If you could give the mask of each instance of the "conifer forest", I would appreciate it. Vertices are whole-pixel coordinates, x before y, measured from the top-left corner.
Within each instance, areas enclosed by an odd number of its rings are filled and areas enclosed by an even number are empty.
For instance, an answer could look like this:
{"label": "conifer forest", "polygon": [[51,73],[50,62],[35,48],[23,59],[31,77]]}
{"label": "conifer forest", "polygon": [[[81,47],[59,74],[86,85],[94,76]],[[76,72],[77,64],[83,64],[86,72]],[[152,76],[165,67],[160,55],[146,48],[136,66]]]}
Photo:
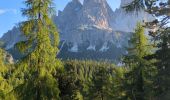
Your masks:
{"label": "conifer forest", "polygon": [[[20,35],[16,35],[17,31],[11,31],[10,35],[7,34],[0,39],[0,100],[170,100],[170,19],[170,0],[122,0],[120,11],[116,18],[116,10],[113,15],[112,12],[105,0],[84,0],[84,4],[77,4],[82,0],[70,0],[70,1],[63,11],[57,11],[56,7],[59,6],[54,0],[23,0],[22,2],[23,6],[20,7],[20,12],[25,19],[17,24],[15,30],[20,31]],[[142,13],[149,15],[154,20],[137,20],[135,26],[132,31],[128,32],[125,29],[129,30],[129,26],[125,27],[124,19],[129,23],[133,22],[134,18],[126,19],[130,15],[141,16]],[[16,38],[21,38],[16,42],[12,44],[12,38]],[[115,22],[110,19],[116,19]],[[118,23],[113,25],[109,23]],[[128,14],[124,16],[122,13]],[[5,21],[9,19],[1,19]],[[111,2],[116,3],[116,0]],[[0,17],[1,15],[1,8],[0,10]],[[1,3],[4,0],[0,0]],[[121,13],[123,17],[121,19]],[[112,28],[107,28],[112,26]]]}

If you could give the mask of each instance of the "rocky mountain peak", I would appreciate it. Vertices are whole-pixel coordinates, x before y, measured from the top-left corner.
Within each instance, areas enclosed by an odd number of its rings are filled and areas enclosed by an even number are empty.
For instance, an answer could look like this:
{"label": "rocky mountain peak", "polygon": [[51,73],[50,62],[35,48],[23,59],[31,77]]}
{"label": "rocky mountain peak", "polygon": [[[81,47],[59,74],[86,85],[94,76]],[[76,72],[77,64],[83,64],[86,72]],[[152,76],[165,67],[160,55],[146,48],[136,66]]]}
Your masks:
{"label": "rocky mountain peak", "polygon": [[84,0],[84,4],[93,3],[103,3],[107,1],[105,0]]}
{"label": "rocky mountain peak", "polygon": [[54,19],[57,24],[57,25],[59,29],[64,29],[61,31],[66,30],[64,31],[69,31],[69,27],[76,26],[77,20],[78,22],[77,18],[79,17],[77,17],[83,6],[79,0],[73,0],[67,4],[63,11],[59,11],[58,16],[57,15]]}
{"label": "rocky mountain peak", "polygon": [[[73,54],[77,54],[81,53],[82,55],[85,54],[85,59],[87,56],[85,52],[93,51],[94,57],[98,53],[102,56],[104,52],[108,55],[106,57],[111,56],[112,54],[114,59],[122,54],[125,54],[126,52],[123,48],[128,46],[128,43],[129,37],[134,30],[135,27],[137,22],[141,22],[145,19],[147,20],[151,20],[154,18],[153,17],[144,11],[140,11],[138,15],[134,14],[136,12],[128,13],[122,8],[121,7],[125,5],[130,3],[132,0],[121,0],[121,4],[120,8],[119,8],[114,11],[112,10],[107,2],[107,0],[84,0],[84,1],[83,5],[79,0],[71,0],[66,6],[63,11],[59,11],[58,16],[54,16],[54,22],[55,22],[60,34],[60,38],[61,42],[60,52],[61,58],[66,54],[69,54],[74,58]],[[14,29],[5,34],[1,39],[6,45],[6,49],[14,48],[12,47],[18,42],[22,40],[21,33],[20,34],[18,27],[16,30],[14,27]],[[78,57],[80,56],[79,54]],[[68,55],[67,56],[68,59]]]}
{"label": "rocky mountain peak", "polygon": [[94,25],[98,25],[96,26],[102,27],[104,28],[109,27],[110,14],[114,13],[112,11],[112,10],[108,4],[106,0],[84,0],[82,12],[82,15],[80,16],[84,16],[80,18],[82,18],[82,22],[84,20],[83,24]]}
{"label": "rocky mountain peak", "polygon": [[133,0],[121,0],[120,8],[121,7],[125,6],[129,4],[133,1]]}
{"label": "rocky mountain peak", "polygon": [[74,2],[78,2],[79,4],[80,0],[71,0]]}
{"label": "rocky mountain peak", "polygon": [[78,0],[73,0],[67,4],[63,11],[65,13],[73,12],[79,10],[82,6],[81,2]]}

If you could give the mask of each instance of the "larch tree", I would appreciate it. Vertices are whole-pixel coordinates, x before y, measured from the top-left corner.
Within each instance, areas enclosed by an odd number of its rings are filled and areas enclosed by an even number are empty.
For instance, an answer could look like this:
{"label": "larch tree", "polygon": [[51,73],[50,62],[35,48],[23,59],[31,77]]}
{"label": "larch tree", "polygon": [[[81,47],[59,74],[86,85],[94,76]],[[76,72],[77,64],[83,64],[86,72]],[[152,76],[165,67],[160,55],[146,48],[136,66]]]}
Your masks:
{"label": "larch tree", "polygon": [[59,99],[59,94],[60,92],[58,88],[58,84],[57,79],[54,78],[56,71],[59,66],[60,61],[56,59],[56,55],[58,51],[59,37],[59,35],[55,26],[53,23],[52,18],[51,18],[54,11],[53,4],[53,0],[28,0],[24,1],[26,8],[22,9],[22,12],[23,16],[26,16],[28,20],[20,24],[21,30],[23,34],[26,38],[26,41],[18,42],[17,47],[25,54],[24,58],[19,61],[16,65],[17,65],[17,69],[14,74],[14,77],[19,78],[17,79],[22,80],[19,85],[16,86],[15,90],[17,94],[18,94],[20,99],[27,100],[46,100]]}
{"label": "larch tree", "polygon": [[114,94],[112,93],[114,93],[112,89],[113,89],[114,85],[113,80],[113,76],[112,78],[113,72],[112,74],[113,69],[105,67],[104,67],[101,65],[100,64],[94,73],[91,81],[92,81],[89,87],[89,99],[94,100],[110,100],[114,99]]}
{"label": "larch tree", "polygon": [[129,11],[144,9],[147,12],[151,14],[156,17],[156,20],[155,20],[151,22],[144,22],[147,24],[144,26],[152,30],[148,32],[150,33],[149,35],[151,36],[155,43],[155,47],[157,48],[156,52],[151,56],[150,55],[150,59],[154,59],[158,60],[154,63],[157,68],[158,73],[156,79],[154,83],[155,85],[155,91],[157,91],[156,96],[166,100],[167,99],[169,100],[170,98],[162,98],[167,96],[169,96],[168,95],[170,91],[169,84],[170,86],[169,70],[170,72],[170,53],[169,55],[170,49],[170,45],[169,47],[170,41],[170,34],[169,36],[170,30],[169,24],[170,18],[170,0],[134,0],[133,2],[126,6],[125,7],[126,10]]}
{"label": "larch tree", "polygon": [[0,98],[1,100],[5,100],[10,99],[15,100],[14,97],[15,96],[11,93],[9,92],[11,92],[13,88],[11,83],[10,82],[10,73],[12,69],[12,65],[10,65],[6,58],[6,54],[7,54],[4,50],[0,48]]}
{"label": "larch tree", "polygon": [[135,100],[148,100],[148,99],[151,95],[152,91],[148,90],[148,89],[152,88],[151,86],[153,82],[152,79],[154,75],[155,72],[153,71],[155,70],[153,66],[145,57],[149,55],[151,49],[149,49],[148,41],[144,33],[144,29],[142,25],[139,22],[135,31],[135,32],[132,36],[131,40],[130,41],[130,46],[128,49],[128,55],[126,55],[124,60],[125,66],[126,66],[128,70],[126,74],[125,75],[125,89],[126,99]]}
{"label": "larch tree", "polygon": [[[170,70],[170,46],[169,48],[170,40],[170,30],[168,27],[160,36],[161,40],[160,41],[157,45],[158,49],[152,56],[152,58],[158,60],[154,63],[157,68],[158,72],[155,82],[155,90],[157,91],[156,94],[157,95],[159,95],[162,99],[162,96],[166,95],[170,93],[170,86],[169,88],[170,82],[170,76],[169,78],[170,72],[169,74]],[[169,97],[168,99],[170,99]]]}
{"label": "larch tree", "polygon": [[[4,92],[5,89],[4,84],[5,79],[4,78],[4,74],[7,70],[7,68],[4,63],[4,56],[3,51],[4,50],[0,49],[0,99],[4,98],[5,93]],[[5,83],[6,83],[6,82],[5,81]]]}

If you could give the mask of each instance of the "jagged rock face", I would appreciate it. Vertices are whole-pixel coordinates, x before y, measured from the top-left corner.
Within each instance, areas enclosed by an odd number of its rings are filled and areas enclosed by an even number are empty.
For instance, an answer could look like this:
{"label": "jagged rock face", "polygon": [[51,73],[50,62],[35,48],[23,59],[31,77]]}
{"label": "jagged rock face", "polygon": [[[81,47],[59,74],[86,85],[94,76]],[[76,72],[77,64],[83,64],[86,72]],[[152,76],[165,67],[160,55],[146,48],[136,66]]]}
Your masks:
{"label": "jagged rock face", "polygon": [[[77,19],[77,15],[82,8],[82,4],[78,1],[80,0],[73,0],[73,1],[68,3],[66,7],[64,8],[63,12],[59,11],[58,18],[60,18],[60,20],[56,19],[55,18],[57,24],[60,30],[61,29],[66,31],[71,30],[69,29],[74,27],[72,26],[76,26],[78,20]],[[72,17],[73,16],[75,17]]]}
{"label": "jagged rock face", "polygon": [[24,40],[25,39],[22,35],[21,37],[21,33],[19,29],[20,28],[14,27],[13,29],[8,31],[8,32],[4,34],[2,38],[0,40],[4,42],[4,44],[5,46],[6,44],[5,49],[9,49],[13,47],[14,45],[20,41]]}
{"label": "jagged rock face", "polygon": [[[109,51],[114,55],[118,54],[118,53],[122,54],[127,52],[122,48],[127,47],[129,38],[132,32],[134,32],[134,28],[136,27],[137,22],[141,22],[145,20],[149,21],[154,19],[152,16],[147,14],[146,12],[142,11],[139,12],[138,15],[134,12],[128,13],[122,8],[121,7],[128,4],[133,1],[131,0],[121,0],[121,3],[120,8],[113,11],[112,10],[108,4],[106,0],[84,0],[84,4],[81,4],[79,0],[73,0],[67,4],[63,11],[59,11],[58,16],[55,16],[54,21],[56,24],[58,28],[60,35],[61,43],[61,53],[62,51],[64,46],[67,45],[67,52],[74,52],[74,53],[86,51],[105,52]],[[1,40],[5,41],[7,45],[6,49],[8,49],[14,45],[14,44],[23,39],[24,38],[19,35],[21,34],[17,28],[14,28],[14,29],[10,31],[3,36]],[[11,35],[11,38],[8,37]],[[112,47],[112,51],[111,52],[111,47]]]}
{"label": "jagged rock face", "polygon": [[[109,41],[112,41],[114,36],[113,31],[111,27],[110,23],[113,18],[114,13],[113,12],[106,1],[107,0],[84,0],[83,6],[78,0],[74,1],[74,0],[68,4],[65,9],[67,9],[68,6],[72,8],[75,8],[72,10],[65,10],[59,14],[59,16],[57,16],[56,24],[57,24],[60,31],[61,40],[65,40],[65,41],[73,43],[73,47],[69,50],[76,52],[78,51],[78,45],[80,45],[86,41],[87,41],[91,44],[87,48],[88,51],[90,49],[95,50],[95,46],[97,45],[99,41],[102,41],[104,45],[105,44]],[[73,21],[74,23],[67,27],[67,25],[62,28],[61,26],[66,24],[62,24],[65,23],[67,24],[69,21],[66,20],[63,18],[68,17],[68,12],[74,14],[72,15],[70,23]],[[64,23],[60,23],[60,20],[62,20],[64,19]],[[72,4],[77,4],[77,6],[76,6]],[[75,9],[79,9],[77,10],[73,10]],[[61,17],[60,14],[62,15]]]}
{"label": "jagged rock face", "polygon": [[151,21],[155,18],[153,16],[147,13],[143,10],[142,10],[138,12],[131,12],[127,13],[122,7],[123,7],[131,3],[134,0],[121,0],[121,3],[120,8],[115,10],[114,15],[116,17],[112,20],[112,24],[110,25],[115,29],[113,30],[117,30],[127,32],[134,32],[134,28],[136,27],[137,22]]}
{"label": "jagged rock face", "polygon": [[[144,20],[150,20],[154,18],[143,11],[141,11],[138,16],[135,12],[129,13],[128,13],[122,8],[117,9],[114,13],[108,4],[106,0],[84,0],[83,6],[78,0],[74,0],[68,4],[64,10],[64,11],[59,13],[59,16],[56,17],[56,23],[59,27],[61,37],[61,40],[65,41],[68,43],[72,43],[73,45],[70,51],[75,52],[79,51],[78,47],[86,41],[90,42],[89,43],[89,47],[85,48],[88,50],[96,50],[96,45],[98,45],[98,43],[102,43],[103,46],[102,46],[100,50],[103,51],[103,48],[108,48],[106,43],[110,42],[116,45],[120,45],[117,47],[127,46],[128,38],[129,34],[127,33],[133,32],[136,25],[138,21],[140,22]],[[121,7],[132,2],[132,0],[122,0],[121,3]],[[71,12],[72,17],[70,18],[66,18]],[[61,20],[65,22],[61,23],[60,22]],[[73,9],[68,9],[68,7],[72,8]],[[62,27],[59,26],[65,25]],[[79,10],[74,10],[77,9]],[[144,19],[147,18],[149,19]]]}
{"label": "jagged rock face", "polygon": [[133,0],[121,0],[120,8],[121,7],[123,7],[131,3]]}
{"label": "jagged rock face", "polygon": [[91,25],[96,25],[103,28],[108,28],[109,26],[109,22],[113,16],[111,18],[111,15],[113,15],[113,12],[107,3],[106,0],[84,0],[84,3],[82,11],[79,17],[81,18],[81,22],[84,24]]}

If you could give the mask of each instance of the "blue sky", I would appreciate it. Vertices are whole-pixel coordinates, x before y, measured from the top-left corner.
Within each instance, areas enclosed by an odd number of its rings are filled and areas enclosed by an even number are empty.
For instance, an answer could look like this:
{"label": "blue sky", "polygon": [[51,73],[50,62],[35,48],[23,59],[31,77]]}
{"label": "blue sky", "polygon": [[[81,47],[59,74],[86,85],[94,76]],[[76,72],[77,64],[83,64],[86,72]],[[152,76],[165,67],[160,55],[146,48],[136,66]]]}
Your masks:
{"label": "blue sky", "polygon": [[[20,8],[24,8],[24,6],[23,1],[25,0],[0,0],[0,38],[3,34],[4,33],[8,31],[8,30],[13,29],[11,28],[19,22],[23,21],[24,19],[21,14],[20,10],[22,9]],[[54,0],[56,5],[56,10],[63,10],[63,9],[66,5],[67,3],[71,1],[72,0]],[[119,7],[120,3],[120,0],[107,0],[109,4],[112,8],[114,10]]]}

